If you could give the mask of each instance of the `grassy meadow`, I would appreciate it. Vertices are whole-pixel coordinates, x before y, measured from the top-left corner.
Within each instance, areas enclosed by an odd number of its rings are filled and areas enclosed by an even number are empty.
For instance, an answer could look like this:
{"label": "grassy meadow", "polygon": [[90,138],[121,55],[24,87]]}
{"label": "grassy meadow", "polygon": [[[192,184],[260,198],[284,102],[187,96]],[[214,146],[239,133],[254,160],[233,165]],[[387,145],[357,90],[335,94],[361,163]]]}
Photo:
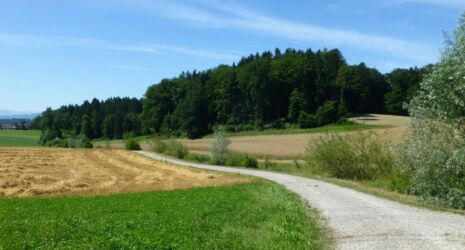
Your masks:
{"label": "grassy meadow", "polygon": [[[348,132],[354,131],[358,131],[370,129],[374,129],[389,128],[389,125],[374,125],[354,123],[349,123],[347,124],[331,124],[319,127],[303,129],[303,128],[274,129],[254,130],[243,131],[237,132],[228,133],[228,137],[252,136],[271,135],[285,135],[300,134],[323,133]],[[214,135],[208,135],[203,138],[212,138]]]}
{"label": "grassy meadow", "polygon": [[39,146],[40,131],[36,130],[0,130],[0,147],[30,147]]}
{"label": "grassy meadow", "polygon": [[263,181],[258,181],[253,183],[230,186],[201,188],[163,192],[163,191],[121,194],[108,196],[79,197],[28,198],[0,199],[0,249],[36,249],[40,248],[51,249],[63,248],[82,249],[127,249],[131,248],[144,249],[321,249],[326,247],[329,241],[318,220],[315,211],[310,211],[296,195],[275,184]]}

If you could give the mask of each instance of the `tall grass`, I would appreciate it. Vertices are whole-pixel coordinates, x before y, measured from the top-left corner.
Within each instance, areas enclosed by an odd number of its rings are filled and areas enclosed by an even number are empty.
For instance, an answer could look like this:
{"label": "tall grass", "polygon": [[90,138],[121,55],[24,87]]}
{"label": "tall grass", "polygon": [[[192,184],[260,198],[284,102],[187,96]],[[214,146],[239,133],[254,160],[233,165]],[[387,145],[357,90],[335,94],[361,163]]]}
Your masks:
{"label": "tall grass", "polygon": [[179,159],[183,159],[187,157],[189,153],[188,149],[181,143],[173,139],[171,139],[167,142],[161,140],[157,138],[153,140],[153,148],[156,152],[169,155]]}
{"label": "tall grass", "polygon": [[329,172],[332,176],[343,179],[366,180],[371,180],[392,174],[394,167],[394,156],[390,147],[386,144],[380,141],[377,135],[373,133],[358,133],[354,135],[346,135],[336,134],[328,135],[319,139],[315,145],[309,145],[307,149],[307,159],[311,166],[323,168]]}

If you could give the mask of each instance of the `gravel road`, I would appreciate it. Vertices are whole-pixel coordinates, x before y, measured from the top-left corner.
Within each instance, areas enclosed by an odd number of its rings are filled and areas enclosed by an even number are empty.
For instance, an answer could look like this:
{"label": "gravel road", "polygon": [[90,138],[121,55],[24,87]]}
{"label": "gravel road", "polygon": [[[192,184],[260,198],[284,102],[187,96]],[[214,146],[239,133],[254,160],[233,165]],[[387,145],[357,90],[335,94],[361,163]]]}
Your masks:
{"label": "gravel road", "polygon": [[437,212],[408,206],[324,182],[307,178],[271,172],[189,163],[178,160],[169,159],[152,152],[139,151],[138,153],[157,160],[165,161],[179,165],[197,168],[250,175],[270,180],[280,184],[304,198],[312,207],[317,209],[327,221],[327,225],[334,231],[337,249],[435,249],[445,249],[449,250],[456,249],[465,250],[465,216],[458,215],[445,212]]}

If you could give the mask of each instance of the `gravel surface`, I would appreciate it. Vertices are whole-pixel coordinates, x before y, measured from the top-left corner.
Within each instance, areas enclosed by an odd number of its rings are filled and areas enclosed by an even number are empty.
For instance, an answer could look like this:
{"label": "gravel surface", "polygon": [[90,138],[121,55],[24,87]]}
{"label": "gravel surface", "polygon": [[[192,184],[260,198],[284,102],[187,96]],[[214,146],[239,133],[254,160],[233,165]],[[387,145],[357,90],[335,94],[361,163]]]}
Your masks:
{"label": "gravel surface", "polygon": [[151,152],[140,151],[139,153],[154,159],[190,167],[250,175],[270,180],[280,184],[304,198],[312,207],[317,209],[326,220],[329,227],[334,231],[337,249],[461,249],[465,249],[465,216],[416,208],[394,202],[317,180],[284,174],[253,170],[191,163],[167,158]]}

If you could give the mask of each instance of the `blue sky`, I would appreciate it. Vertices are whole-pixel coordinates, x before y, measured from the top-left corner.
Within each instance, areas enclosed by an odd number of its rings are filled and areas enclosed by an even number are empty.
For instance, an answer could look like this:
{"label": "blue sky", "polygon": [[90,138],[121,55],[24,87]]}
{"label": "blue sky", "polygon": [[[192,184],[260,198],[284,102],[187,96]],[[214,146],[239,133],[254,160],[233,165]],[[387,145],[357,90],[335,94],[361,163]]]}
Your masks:
{"label": "blue sky", "polygon": [[340,48],[349,63],[364,63],[385,72],[397,67],[421,66],[437,61],[444,41],[442,30],[453,30],[461,13],[465,8],[465,0],[338,0],[318,1],[290,0],[286,1],[270,0],[228,1],[210,0],[95,0],[17,0],[0,2],[0,109],[27,111],[40,111],[49,106],[56,108],[63,104],[77,103],[96,97],[101,99],[116,96],[141,97],[148,86],[162,79],[176,76],[182,71],[201,70],[238,61],[242,55],[288,47],[303,49]]}

